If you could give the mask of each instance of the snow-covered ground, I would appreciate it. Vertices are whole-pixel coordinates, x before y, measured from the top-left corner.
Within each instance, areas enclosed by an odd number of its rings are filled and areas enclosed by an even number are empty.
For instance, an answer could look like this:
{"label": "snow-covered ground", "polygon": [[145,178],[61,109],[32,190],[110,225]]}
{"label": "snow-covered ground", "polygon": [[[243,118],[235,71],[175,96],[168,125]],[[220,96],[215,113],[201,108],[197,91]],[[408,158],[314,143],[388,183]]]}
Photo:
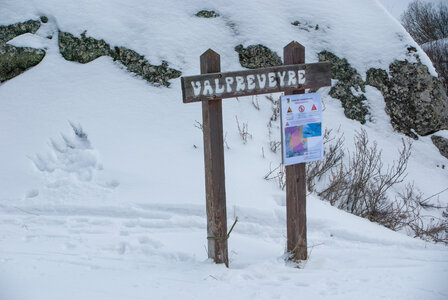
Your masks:
{"label": "snow-covered ground", "polygon": [[[0,272],[0,293],[1,299],[162,299],[230,299],[294,299],[301,296],[310,299],[445,299],[447,294],[446,282],[448,260],[445,247],[426,244],[345,213],[311,197],[308,208],[309,261],[299,269],[285,263],[282,257],[285,241],[285,212],[283,206],[260,202],[260,208],[234,206],[231,210],[239,215],[240,219],[229,241],[230,270],[206,260],[205,221],[203,204],[174,203],[168,204],[153,199],[140,204],[83,206],[70,204],[29,206],[25,209],[18,207],[2,207],[2,242]],[[269,196],[259,201],[273,202]]]}
{"label": "snow-covered ground", "polygon": [[[239,220],[229,240],[230,269],[207,260],[202,133],[195,125],[201,118],[201,104],[182,104],[179,79],[173,80],[170,88],[155,87],[125,71],[108,57],[102,57],[86,65],[65,61],[58,52],[56,35],[52,40],[44,38],[57,28],[77,34],[87,30],[87,35],[104,39],[112,45],[126,46],[143,54],[154,64],[166,60],[185,75],[199,74],[199,56],[210,47],[221,54],[223,72],[241,69],[234,47],[241,42],[245,45],[261,43],[282,54],[282,47],[294,39],[306,46],[308,63],[317,61],[316,53],[326,49],[348,59],[363,77],[369,67],[386,68],[394,59],[405,59],[407,45],[418,47],[396,21],[373,0],[313,1],[286,1],[280,6],[273,6],[271,1],[134,1],[126,5],[121,1],[3,0],[0,4],[0,23],[8,24],[46,15],[51,20],[35,35],[25,35],[12,40],[11,44],[47,47],[47,54],[39,65],[0,86],[0,300],[56,299],[242,299],[292,299],[301,297],[315,299],[444,299],[448,297],[448,248],[424,242],[390,230],[332,207],[312,194],[308,196],[308,238],[310,259],[299,268],[285,263],[283,257],[286,242],[285,193],[274,183],[263,179],[266,173],[281,162],[280,154],[269,151],[269,139],[280,139],[279,130],[274,129],[270,138],[267,126],[271,113],[271,103],[263,96],[224,100],[223,107],[227,147],[225,152],[228,223]],[[345,118],[339,101],[328,97],[328,88],[320,89],[324,102],[324,126],[341,129],[349,146],[356,131],[364,128],[372,141],[377,141],[386,164],[396,160],[402,135],[394,132],[384,111],[384,100],[376,88],[368,87],[366,93],[373,117],[365,126]],[[448,163],[432,144],[428,136],[414,142],[407,180],[428,196],[447,188]],[[235,116],[247,125],[252,137],[245,145],[239,136]],[[193,16],[200,9],[214,9],[222,15],[215,19],[201,19]],[[69,122],[82,127],[91,143],[76,140]],[[320,26],[320,31],[306,31],[290,25],[295,20]],[[75,150],[65,149],[62,134],[69,143],[79,143]],[[447,193],[440,195],[440,202],[446,206]],[[259,101],[260,111],[255,108],[251,101]],[[426,56],[418,49],[425,62]]]}

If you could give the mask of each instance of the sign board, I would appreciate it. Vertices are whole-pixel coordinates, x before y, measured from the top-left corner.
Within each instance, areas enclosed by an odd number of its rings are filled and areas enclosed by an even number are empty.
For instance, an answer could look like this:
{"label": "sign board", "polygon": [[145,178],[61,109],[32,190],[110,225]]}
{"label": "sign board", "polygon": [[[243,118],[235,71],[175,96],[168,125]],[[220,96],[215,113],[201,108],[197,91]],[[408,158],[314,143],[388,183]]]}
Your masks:
{"label": "sign board", "polygon": [[183,102],[187,103],[205,100],[210,100],[279,92],[301,89],[317,88],[331,85],[330,67],[330,63],[326,62],[308,64],[285,65],[267,68],[223,73],[212,73],[193,76],[181,77]]}
{"label": "sign board", "polygon": [[322,120],[322,102],[319,94],[315,93],[309,94],[301,94],[281,96],[281,105],[283,153],[283,161],[285,165],[292,165],[322,159],[323,155]]}
{"label": "sign board", "polygon": [[[222,99],[270,93],[283,92],[289,95],[284,101],[296,99],[297,104],[284,108],[285,121],[292,121],[284,128],[288,131],[284,140],[289,138],[289,142],[292,147],[291,157],[285,159],[285,165],[301,157],[294,144],[296,137],[293,127],[302,128],[301,137],[303,141],[303,129],[308,135],[308,124],[321,123],[321,105],[318,96],[305,95],[305,98],[296,98],[298,93],[310,88],[318,88],[331,85],[330,62],[325,62],[305,64],[305,47],[294,41],[283,48],[284,65],[267,68],[221,73],[220,55],[210,48],[200,56],[201,75],[181,77],[183,103],[189,103],[202,101],[202,111],[204,147],[204,159],[207,223],[208,256],[218,263],[225,263],[228,267],[228,242],[226,204],[222,110]],[[286,165],[286,200],[287,250],[290,254],[289,259],[296,260],[307,260],[306,214],[306,203],[305,164]],[[313,151],[307,151],[307,159],[300,162],[318,159],[317,153],[311,145],[321,137],[321,130],[318,137],[316,131],[306,138],[308,142],[307,147]],[[309,118],[299,118],[310,110]],[[309,125],[315,129],[317,125]],[[315,105],[316,112],[313,107],[310,103]],[[322,152],[322,142],[319,148]],[[288,136],[290,130],[293,134]]]}

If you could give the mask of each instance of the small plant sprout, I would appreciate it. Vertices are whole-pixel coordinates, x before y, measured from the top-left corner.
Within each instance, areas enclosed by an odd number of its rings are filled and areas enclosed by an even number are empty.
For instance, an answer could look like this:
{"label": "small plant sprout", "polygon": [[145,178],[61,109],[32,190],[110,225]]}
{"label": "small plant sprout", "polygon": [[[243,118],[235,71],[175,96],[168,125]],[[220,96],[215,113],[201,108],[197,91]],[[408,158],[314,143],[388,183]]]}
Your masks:
{"label": "small plant sprout", "polygon": [[242,125],[241,127],[237,116],[235,116],[236,121],[239,134],[242,139],[244,144],[246,144],[249,138],[252,139],[252,135],[248,132],[248,123],[242,123]]}
{"label": "small plant sprout", "polygon": [[252,104],[255,108],[256,110],[260,110],[260,106],[259,102],[258,97],[257,95],[253,96],[252,97]]}

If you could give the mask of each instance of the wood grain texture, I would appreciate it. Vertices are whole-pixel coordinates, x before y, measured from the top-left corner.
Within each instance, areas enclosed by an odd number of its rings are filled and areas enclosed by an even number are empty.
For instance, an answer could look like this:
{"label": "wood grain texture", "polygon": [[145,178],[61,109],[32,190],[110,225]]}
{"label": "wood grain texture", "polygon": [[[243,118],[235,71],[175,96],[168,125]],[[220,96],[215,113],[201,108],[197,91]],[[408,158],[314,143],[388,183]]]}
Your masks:
{"label": "wood grain texture", "polygon": [[[186,103],[208,100],[212,100],[245,96],[269,93],[282,92],[291,92],[298,89],[318,88],[331,85],[330,63],[326,62],[318,62],[320,63],[287,65],[258,69],[224,73],[216,72],[212,74],[201,75],[182,77],[181,82],[183,102]],[[294,84],[288,84],[288,71],[296,72],[305,70],[305,78],[304,83],[300,84],[297,82]],[[268,83],[262,87],[257,79],[257,75],[266,76],[270,73],[274,73],[276,83],[275,87],[270,87]],[[234,80],[231,85],[231,92],[226,88],[221,92],[217,93],[216,84],[220,87],[227,87],[226,78],[233,78]],[[240,77],[244,79],[244,83],[247,87],[243,90],[237,90],[235,77]],[[213,89],[213,92],[204,94],[204,81],[208,81]],[[202,86],[200,94],[196,95],[194,91],[195,82],[200,82]],[[247,76],[254,75],[253,88],[249,89],[247,85],[248,81]],[[278,74],[284,74],[285,78],[283,83]]]}
{"label": "wood grain texture", "polygon": [[[301,163],[294,165],[286,166],[286,199],[287,221],[287,251],[290,255],[290,259],[294,261],[307,260],[307,235],[306,212],[306,163]],[[305,48],[297,42],[292,42],[284,47],[284,64],[303,64],[305,61]],[[305,92],[303,89],[285,92],[285,95],[300,94]]]}
{"label": "wood grain texture", "polygon": [[[228,267],[229,263],[228,258],[228,250],[227,239],[219,237],[225,237],[227,233],[226,199],[225,184],[224,150],[223,141],[222,99],[215,99],[215,101],[202,101],[203,127],[204,153],[206,196],[207,228],[208,242],[208,257],[212,259],[217,263],[223,263]],[[201,73],[220,72],[220,55],[209,48],[200,58]]]}

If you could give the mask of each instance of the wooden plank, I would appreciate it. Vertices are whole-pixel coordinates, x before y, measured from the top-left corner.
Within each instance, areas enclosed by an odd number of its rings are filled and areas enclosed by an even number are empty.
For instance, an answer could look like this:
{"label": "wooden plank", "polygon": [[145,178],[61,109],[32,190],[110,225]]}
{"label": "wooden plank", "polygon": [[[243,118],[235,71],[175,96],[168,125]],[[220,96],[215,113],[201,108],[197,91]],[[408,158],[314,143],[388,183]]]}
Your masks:
{"label": "wooden plank", "polygon": [[[307,260],[307,238],[306,215],[306,163],[301,163],[294,165],[286,166],[286,198],[287,220],[287,251],[290,255],[290,259],[294,261]],[[297,42],[292,42],[284,47],[284,64],[303,64],[305,61],[305,48]],[[285,92],[285,95],[305,93],[303,89],[299,90]],[[327,85],[332,85],[330,80]]]}
{"label": "wooden plank", "polygon": [[[222,105],[222,100],[218,98],[213,101],[202,101],[203,125],[204,156],[206,195],[207,229],[208,241],[208,257],[212,259],[217,263],[224,263],[228,268],[228,248],[226,236],[227,232],[226,198],[225,185],[224,153],[223,138]],[[220,55],[210,49],[200,56],[201,73],[220,72]]]}
{"label": "wooden plank", "polygon": [[318,62],[320,63],[286,65],[266,68],[223,73],[217,72],[210,74],[182,77],[181,79],[183,102],[186,103],[208,100],[212,100],[261,94],[268,93],[283,92],[291,92],[298,89],[318,88],[331,85],[330,63],[326,62]]}

